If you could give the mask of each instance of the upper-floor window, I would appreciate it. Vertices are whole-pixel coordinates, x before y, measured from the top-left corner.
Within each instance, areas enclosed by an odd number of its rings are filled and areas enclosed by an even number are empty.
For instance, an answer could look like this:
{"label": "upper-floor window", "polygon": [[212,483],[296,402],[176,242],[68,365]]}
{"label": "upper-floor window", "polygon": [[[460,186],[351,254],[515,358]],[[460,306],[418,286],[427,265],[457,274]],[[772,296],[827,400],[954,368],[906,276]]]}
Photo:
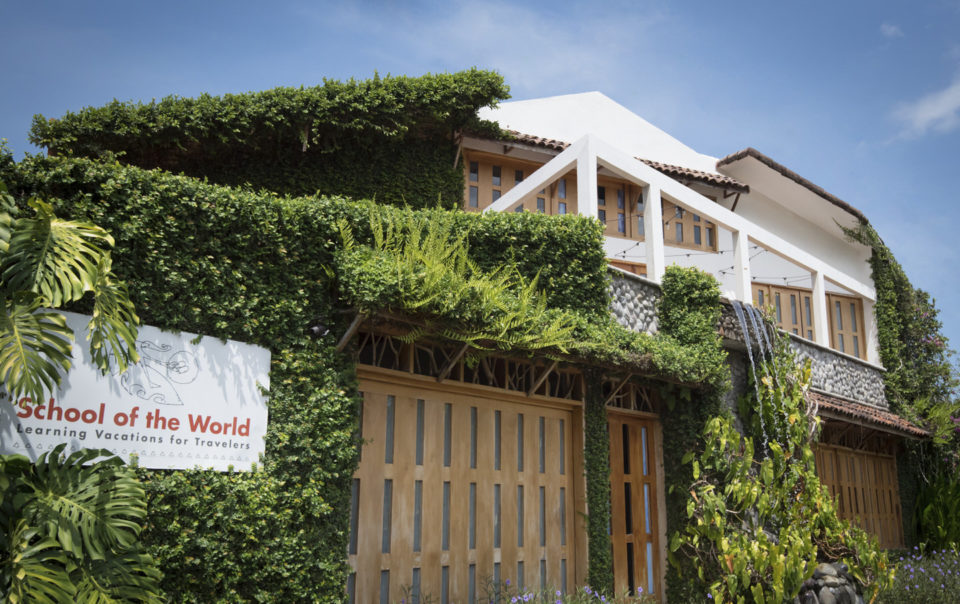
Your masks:
{"label": "upper-floor window", "polygon": [[515,170],[514,176],[515,184],[518,184],[524,180],[524,174],[523,170],[519,169]]}
{"label": "upper-floor window", "polygon": [[469,164],[469,178],[470,182],[479,182],[479,162],[471,161]]}
{"label": "upper-floor window", "polygon": [[566,183],[566,179],[562,178],[558,182],[558,197],[561,199],[566,199],[567,195]]}
{"label": "upper-floor window", "polygon": [[598,205],[605,205],[606,190],[606,186],[597,186],[597,197]]}
{"label": "upper-floor window", "polygon": [[708,251],[717,251],[716,230],[716,225],[704,219],[699,215],[669,201],[663,200],[662,204],[664,220],[664,244]]}
{"label": "upper-floor window", "polygon": [[[812,291],[807,289],[759,283],[753,283],[754,304],[759,307],[772,309],[772,317],[777,326],[787,332],[804,337],[809,340],[814,340],[814,319],[812,297]],[[827,297],[827,320],[830,332],[830,348],[863,359],[867,357],[863,338],[862,301],[856,297],[830,293]]]}
{"label": "upper-floor window", "polygon": [[492,186],[501,186],[501,167],[496,165],[492,166]]}

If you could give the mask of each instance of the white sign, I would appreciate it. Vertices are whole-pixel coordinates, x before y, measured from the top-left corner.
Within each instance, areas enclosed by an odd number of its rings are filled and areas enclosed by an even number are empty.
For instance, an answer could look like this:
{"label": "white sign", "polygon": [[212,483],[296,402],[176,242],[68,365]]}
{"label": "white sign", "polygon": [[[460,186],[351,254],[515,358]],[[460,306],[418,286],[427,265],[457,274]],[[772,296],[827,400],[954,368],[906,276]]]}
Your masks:
{"label": "white sign", "polygon": [[263,453],[268,416],[263,390],[269,387],[270,352],[261,347],[182,332],[165,332],[155,327],[141,325],[136,345],[141,360],[121,374],[115,370],[103,376],[90,358],[86,336],[90,317],[73,313],[64,313],[76,336],[71,367],[57,392],[39,406],[28,399],[13,400],[9,394],[0,390],[0,454],[23,454],[33,459],[60,444],[67,443],[67,453],[83,448],[105,448],[127,460],[134,454],[142,467],[161,469],[211,468],[217,470],[250,470]]}

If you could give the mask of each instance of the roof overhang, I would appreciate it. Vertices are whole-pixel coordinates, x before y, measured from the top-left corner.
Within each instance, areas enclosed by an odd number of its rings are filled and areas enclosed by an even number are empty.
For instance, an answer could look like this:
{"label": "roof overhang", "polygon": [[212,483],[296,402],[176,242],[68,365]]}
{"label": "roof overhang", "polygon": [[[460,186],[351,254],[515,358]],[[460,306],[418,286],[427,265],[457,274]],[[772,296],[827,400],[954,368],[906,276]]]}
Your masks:
{"label": "roof overhang", "polygon": [[818,415],[825,418],[830,418],[847,423],[864,426],[870,429],[912,439],[926,439],[932,435],[929,431],[889,411],[820,392],[811,390],[808,394],[808,398],[818,406]]}
{"label": "roof overhang", "polygon": [[[868,223],[867,218],[862,212],[841,199],[769,157],[752,148],[747,148],[722,158],[717,163],[717,170],[724,174],[750,183],[753,189],[793,211],[804,216],[828,230],[833,230],[836,223],[846,226],[854,226],[858,223]],[[803,211],[805,208],[815,208],[817,211]]]}

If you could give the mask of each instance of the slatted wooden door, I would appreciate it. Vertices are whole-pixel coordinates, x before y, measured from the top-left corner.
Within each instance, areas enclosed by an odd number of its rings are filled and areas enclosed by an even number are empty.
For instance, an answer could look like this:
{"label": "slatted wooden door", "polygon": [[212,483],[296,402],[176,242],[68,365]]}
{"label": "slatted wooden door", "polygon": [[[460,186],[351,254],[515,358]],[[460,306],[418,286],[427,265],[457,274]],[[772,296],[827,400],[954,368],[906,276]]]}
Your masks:
{"label": "slatted wooden door", "polygon": [[900,548],[904,546],[901,511],[898,487],[896,460],[894,456],[855,450],[842,447],[819,444],[816,453],[817,470],[821,481],[835,498],[840,517],[851,521],[877,536],[883,548]]}
{"label": "slatted wooden door", "polygon": [[347,588],[350,601],[366,603],[407,601],[472,602],[485,595],[483,587],[491,581],[510,581],[514,586],[571,590],[575,577],[572,413],[568,409],[506,401],[452,388],[441,392],[365,379],[359,385],[363,394],[362,435],[365,442],[353,484],[349,562],[353,570]]}
{"label": "slatted wooden door", "polygon": [[640,587],[645,594],[660,595],[661,563],[660,559],[659,502],[657,462],[659,448],[657,419],[610,412],[608,418],[610,442],[611,488],[611,539],[613,551],[615,592],[619,594],[627,591],[634,595]]}

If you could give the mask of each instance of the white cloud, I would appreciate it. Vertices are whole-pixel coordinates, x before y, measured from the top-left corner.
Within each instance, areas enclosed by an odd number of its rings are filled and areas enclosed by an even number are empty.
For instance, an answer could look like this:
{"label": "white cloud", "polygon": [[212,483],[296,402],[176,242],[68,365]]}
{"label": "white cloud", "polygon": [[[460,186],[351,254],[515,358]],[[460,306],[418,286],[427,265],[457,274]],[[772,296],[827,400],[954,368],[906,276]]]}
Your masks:
{"label": "white cloud", "polygon": [[960,126],[960,76],[945,89],[929,94],[911,102],[903,103],[894,110],[893,116],[904,124],[901,136],[910,138],[924,135],[931,131],[942,133],[950,132]]}
{"label": "white cloud", "polygon": [[374,10],[369,3],[344,3],[336,9],[314,14],[309,8],[303,12],[319,22],[333,20],[367,38],[375,38],[384,50],[383,62],[441,65],[452,70],[474,65],[499,71],[510,85],[515,97],[567,91],[583,91],[610,88],[610,83],[622,78],[626,70],[642,63],[642,56],[656,52],[652,38],[656,32],[651,26],[663,20],[662,12],[646,2],[623,1],[614,3],[550,10],[504,0],[475,3],[468,0],[378,4]]}
{"label": "white cloud", "polygon": [[899,38],[904,36],[902,29],[898,25],[885,22],[880,25],[880,31],[883,36],[890,39]]}

